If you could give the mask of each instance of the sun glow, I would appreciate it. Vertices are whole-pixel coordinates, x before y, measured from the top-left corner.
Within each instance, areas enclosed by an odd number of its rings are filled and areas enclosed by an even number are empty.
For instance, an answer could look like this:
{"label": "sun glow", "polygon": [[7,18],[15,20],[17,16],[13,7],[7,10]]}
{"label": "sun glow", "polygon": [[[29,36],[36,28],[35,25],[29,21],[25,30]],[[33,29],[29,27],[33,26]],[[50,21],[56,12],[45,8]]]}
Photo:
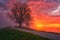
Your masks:
{"label": "sun glow", "polygon": [[[32,14],[31,12],[31,14],[32,18],[30,26],[30,28],[36,30],[40,31],[53,32],[60,33],[60,17],[54,17],[47,15],[43,12],[40,10],[45,10],[47,13],[47,9],[51,9],[55,6],[55,3],[47,3],[43,2],[39,1],[41,2],[29,2],[29,4],[28,4],[30,9],[31,9]],[[43,8],[43,6],[44,6],[44,7]],[[49,8],[48,7],[49,5]],[[48,8],[45,8],[46,7]]]}
{"label": "sun glow", "polygon": [[31,23],[33,24],[31,24],[33,28],[33,29],[40,30],[44,30],[41,28],[45,25],[41,24],[43,23],[39,21],[40,20],[34,19]]}

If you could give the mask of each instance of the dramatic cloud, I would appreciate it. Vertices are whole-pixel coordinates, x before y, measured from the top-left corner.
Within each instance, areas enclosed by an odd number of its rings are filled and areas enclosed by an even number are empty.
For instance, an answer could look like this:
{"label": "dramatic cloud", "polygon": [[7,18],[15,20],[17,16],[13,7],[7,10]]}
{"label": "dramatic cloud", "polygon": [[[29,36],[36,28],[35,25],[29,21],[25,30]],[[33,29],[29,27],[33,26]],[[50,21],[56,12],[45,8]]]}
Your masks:
{"label": "dramatic cloud", "polygon": [[[31,16],[32,16],[31,24],[30,24],[31,25],[30,28],[34,29],[34,30],[38,30],[39,31],[57,32],[57,33],[60,33],[60,17],[52,17],[52,16],[50,16],[50,12],[52,12],[52,10],[55,10],[59,4],[60,5],[58,2],[60,2],[60,0],[0,0],[0,11],[1,11],[0,13],[2,14],[0,14],[0,24],[2,26],[4,25],[4,26],[12,25],[12,26],[15,26],[16,24],[16,23],[11,21],[9,18],[4,12],[2,12],[2,10],[4,9],[4,7],[7,7],[7,8],[12,9],[14,6],[13,4],[17,3],[17,2],[21,2],[21,3],[27,2],[27,4],[29,7],[31,11]],[[49,15],[48,14],[49,13]],[[1,7],[2,7],[2,8]],[[1,10],[2,9],[2,10]],[[6,10],[5,10],[6,11]],[[1,12],[2,12],[2,13]]]}
{"label": "dramatic cloud", "polygon": [[[60,33],[60,29],[59,31],[60,25],[60,17],[54,17],[50,16],[50,13],[49,15],[47,14],[51,12],[51,11],[56,9],[59,5],[59,3],[53,2],[49,2],[41,1],[37,1],[37,2],[33,0],[32,2],[31,0],[26,4],[28,4],[30,9],[32,13],[31,12],[32,19],[30,28],[34,29],[35,30],[43,31],[54,32]],[[57,6],[57,4],[58,4],[58,5]]]}
{"label": "dramatic cloud", "polygon": [[[9,8],[8,5],[5,4],[7,4],[10,3],[9,5],[10,5],[10,7],[12,7],[12,4],[14,4],[12,2],[9,2],[12,1],[10,0],[10,1],[9,0],[0,0],[0,28],[5,28],[5,27],[9,27],[10,26],[10,27],[13,27],[17,25],[17,23],[14,22],[7,16],[7,14],[10,11],[6,9]],[[12,4],[11,3],[12,3]]]}

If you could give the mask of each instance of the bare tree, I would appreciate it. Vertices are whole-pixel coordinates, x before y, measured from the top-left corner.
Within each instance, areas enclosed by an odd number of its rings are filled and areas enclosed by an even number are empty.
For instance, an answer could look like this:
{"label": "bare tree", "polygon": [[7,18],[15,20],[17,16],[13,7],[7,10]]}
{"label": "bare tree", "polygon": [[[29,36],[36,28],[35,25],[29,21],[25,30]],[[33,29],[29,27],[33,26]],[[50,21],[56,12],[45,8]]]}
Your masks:
{"label": "bare tree", "polygon": [[26,3],[21,4],[20,3],[13,5],[16,7],[12,9],[12,14],[13,12],[14,17],[16,20],[16,21],[19,25],[19,27],[22,27],[22,24],[25,20],[26,22],[26,24],[29,25],[29,21],[31,20],[30,10],[28,6],[27,7]]}

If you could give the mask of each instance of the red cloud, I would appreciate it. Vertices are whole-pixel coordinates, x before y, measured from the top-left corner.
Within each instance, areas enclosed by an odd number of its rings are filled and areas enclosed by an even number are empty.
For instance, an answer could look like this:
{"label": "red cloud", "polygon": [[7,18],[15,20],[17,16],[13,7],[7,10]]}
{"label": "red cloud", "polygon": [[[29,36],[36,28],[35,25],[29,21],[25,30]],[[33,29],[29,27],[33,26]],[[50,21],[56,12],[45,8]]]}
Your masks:
{"label": "red cloud", "polygon": [[[27,3],[29,5],[29,7],[32,13],[31,13],[31,15],[33,19],[32,18],[31,25],[32,27],[29,27],[33,29],[41,31],[42,30],[42,31],[55,32],[56,31],[57,33],[60,33],[60,30],[58,30],[58,27],[60,29],[60,17],[53,17],[45,14],[47,14],[58,5],[54,2],[53,3],[47,3],[42,1],[38,1],[37,3],[36,1],[31,1]],[[48,11],[49,9],[50,11]],[[45,12],[48,12],[48,13]],[[46,11],[44,12],[44,11]],[[50,9],[51,9],[51,10]],[[48,30],[47,30],[48,29]],[[52,31],[53,30],[53,31]]]}

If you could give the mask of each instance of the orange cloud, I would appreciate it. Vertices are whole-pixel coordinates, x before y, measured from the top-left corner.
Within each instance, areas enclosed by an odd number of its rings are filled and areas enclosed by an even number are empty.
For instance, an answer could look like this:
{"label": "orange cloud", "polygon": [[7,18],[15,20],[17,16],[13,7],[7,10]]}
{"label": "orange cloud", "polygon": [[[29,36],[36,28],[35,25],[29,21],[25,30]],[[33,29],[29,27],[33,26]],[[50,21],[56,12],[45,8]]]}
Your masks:
{"label": "orange cloud", "polygon": [[[31,28],[35,30],[41,31],[54,32],[60,33],[60,17],[54,17],[50,16],[46,13],[48,10],[52,11],[49,9],[52,9],[57,6],[56,3],[52,2],[54,3],[48,3],[40,1],[39,2],[31,1],[29,2],[28,3],[29,7],[32,13],[31,14],[32,17],[30,29]],[[45,11],[45,12],[44,13],[44,11]],[[49,13],[49,12],[48,11],[48,13]]]}

